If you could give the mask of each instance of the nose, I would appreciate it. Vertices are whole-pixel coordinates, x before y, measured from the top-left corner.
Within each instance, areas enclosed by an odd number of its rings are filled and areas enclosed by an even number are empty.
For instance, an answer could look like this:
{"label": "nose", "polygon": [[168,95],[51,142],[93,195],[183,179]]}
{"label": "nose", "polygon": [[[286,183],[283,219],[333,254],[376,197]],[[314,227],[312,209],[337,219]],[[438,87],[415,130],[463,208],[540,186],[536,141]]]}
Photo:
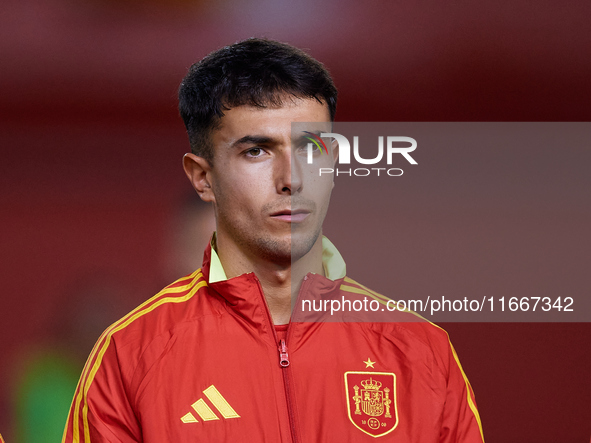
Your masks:
{"label": "nose", "polygon": [[280,194],[289,195],[293,195],[302,191],[303,180],[302,179],[302,171],[301,166],[297,160],[293,158],[291,149],[285,149],[277,159],[276,175],[277,191]]}

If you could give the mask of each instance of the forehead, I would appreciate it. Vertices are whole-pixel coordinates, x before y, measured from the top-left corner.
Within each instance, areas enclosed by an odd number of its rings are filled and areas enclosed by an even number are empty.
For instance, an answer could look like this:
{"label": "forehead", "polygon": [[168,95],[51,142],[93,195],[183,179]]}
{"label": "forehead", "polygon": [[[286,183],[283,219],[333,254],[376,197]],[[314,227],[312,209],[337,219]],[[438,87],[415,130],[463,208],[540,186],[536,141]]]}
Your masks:
{"label": "forehead", "polygon": [[263,108],[247,105],[235,107],[225,112],[220,121],[219,127],[213,132],[212,137],[215,146],[219,144],[231,143],[247,135],[264,135],[272,138],[289,139],[291,132],[291,122],[330,122],[330,116],[328,105],[315,99],[305,99],[288,97],[284,100],[281,106],[271,106]]}

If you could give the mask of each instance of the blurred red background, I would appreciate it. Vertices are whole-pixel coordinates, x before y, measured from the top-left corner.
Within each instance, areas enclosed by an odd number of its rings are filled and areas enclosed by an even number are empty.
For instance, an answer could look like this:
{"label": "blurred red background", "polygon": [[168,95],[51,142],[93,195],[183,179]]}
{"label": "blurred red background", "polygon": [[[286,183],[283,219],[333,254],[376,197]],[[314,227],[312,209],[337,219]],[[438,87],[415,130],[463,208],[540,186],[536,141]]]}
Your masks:
{"label": "blurred red background", "polygon": [[[0,311],[0,432],[11,442],[14,416],[14,386],[19,361],[29,350],[63,336],[65,323],[91,303],[93,282],[108,281],[122,296],[108,303],[102,328],[177,277],[169,261],[175,250],[169,232],[191,189],[181,169],[181,157],[189,145],[176,106],[176,90],[188,67],[213,49],[250,36],[264,36],[288,42],[307,50],[329,68],[340,91],[338,121],[590,121],[591,113],[590,2],[538,2],[372,2],[370,7],[351,0],[289,3],[285,1],[122,1],[10,0],[0,18],[1,92],[0,230],[2,253]],[[487,442],[586,442],[591,433],[590,324],[461,324],[445,324],[475,391]],[[459,200],[454,212],[429,221],[416,209],[407,212],[402,204],[359,216],[344,224],[339,213],[330,213],[326,231],[346,257],[351,276],[386,294],[396,271],[376,273],[368,258],[355,256],[356,245],[349,244],[352,225],[388,236],[383,214],[397,213],[408,230],[450,232],[461,215],[463,223],[488,236],[483,216],[469,210],[470,203]],[[520,207],[518,202],[507,198],[505,210],[518,215],[522,226],[536,226],[550,215],[554,235],[575,230],[581,245],[589,245],[590,207],[560,206],[566,215]],[[491,276],[484,251],[484,268],[474,271],[471,255],[454,257],[453,266]],[[418,255],[408,262],[399,257],[400,274],[428,267]],[[445,243],[413,243],[416,251],[444,247]],[[580,279],[578,290],[590,292],[588,282]],[[523,276],[534,272],[527,260],[523,265]],[[461,273],[446,278],[464,279]]]}

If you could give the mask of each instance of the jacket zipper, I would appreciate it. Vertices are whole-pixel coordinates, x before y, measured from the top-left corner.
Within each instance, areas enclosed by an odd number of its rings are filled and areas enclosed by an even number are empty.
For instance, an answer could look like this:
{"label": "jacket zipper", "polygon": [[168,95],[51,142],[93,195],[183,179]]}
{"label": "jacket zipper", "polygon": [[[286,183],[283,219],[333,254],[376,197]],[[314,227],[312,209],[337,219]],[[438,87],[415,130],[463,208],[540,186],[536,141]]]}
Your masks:
{"label": "jacket zipper", "polygon": [[285,340],[281,339],[279,343],[279,348],[280,359],[279,363],[282,368],[287,368],[289,365],[288,353],[287,348],[285,341]]}
{"label": "jacket zipper", "polygon": [[[295,414],[292,400],[291,385],[291,370],[289,367],[290,362],[289,361],[286,341],[282,339],[279,343],[280,365],[282,368],[285,393],[286,397],[292,442],[295,443],[299,442],[297,435],[295,423]],[[289,324],[288,329],[289,331]]]}
{"label": "jacket zipper", "polygon": [[[270,325],[273,333],[275,343],[278,343],[279,359],[279,364],[283,372],[283,377],[284,387],[287,405],[289,422],[292,441],[294,443],[299,443],[295,422],[295,414],[291,390],[291,371],[287,345],[286,341],[289,337],[289,333],[292,325],[291,318],[288,324],[286,335],[286,339],[278,340],[277,334],[268,308],[260,282],[257,278],[260,293],[264,301],[268,319]],[[304,287],[309,277],[306,274],[296,300],[296,306]]]}
{"label": "jacket zipper", "polygon": [[[291,392],[291,371],[287,345],[287,339],[289,339],[292,322],[290,317],[286,333],[286,339],[279,340],[279,363],[283,370],[283,376],[288,409],[292,441],[296,443],[299,441],[296,429],[296,421],[295,410],[292,398],[293,394]],[[307,274],[304,278],[294,305],[294,309],[295,309],[306,284],[309,278]],[[277,343],[277,338],[275,329],[273,326],[276,341]]]}

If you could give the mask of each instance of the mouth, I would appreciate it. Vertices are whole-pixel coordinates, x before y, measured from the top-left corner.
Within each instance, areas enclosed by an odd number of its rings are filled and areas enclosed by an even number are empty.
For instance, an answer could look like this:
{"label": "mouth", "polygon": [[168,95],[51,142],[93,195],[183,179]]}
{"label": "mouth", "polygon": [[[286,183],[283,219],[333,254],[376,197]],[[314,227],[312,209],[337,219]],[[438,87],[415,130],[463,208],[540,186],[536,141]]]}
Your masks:
{"label": "mouth", "polygon": [[271,214],[271,217],[274,219],[283,221],[291,223],[298,223],[302,222],[309,216],[311,212],[306,209],[284,209],[286,210],[281,210]]}

